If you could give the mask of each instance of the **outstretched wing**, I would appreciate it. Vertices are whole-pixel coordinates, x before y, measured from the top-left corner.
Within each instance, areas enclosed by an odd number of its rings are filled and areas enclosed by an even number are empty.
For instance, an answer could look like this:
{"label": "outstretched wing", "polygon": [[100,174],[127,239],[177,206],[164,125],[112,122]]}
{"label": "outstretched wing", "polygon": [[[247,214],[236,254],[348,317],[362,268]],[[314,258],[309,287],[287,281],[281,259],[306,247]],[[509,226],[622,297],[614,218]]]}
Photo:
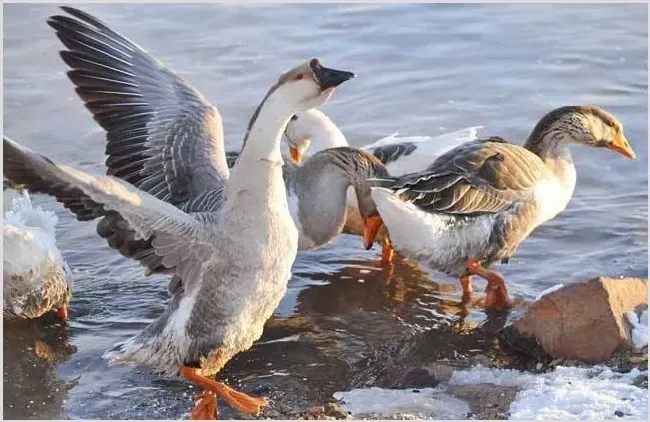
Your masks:
{"label": "outstretched wing", "polygon": [[361,148],[370,152],[380,159],[383,164],[388,165],[413,154],[418,159],[402,165],[396,174],[403,174],[413,172],[417,164],[426,163],[420,169],[424,168],[445,152],[464,143],[476,140],[478,130],[483,126],[475,126],[435,136],[400,136],[396,133],[380,139],[373,143]]}
{"label": "outstretched wing", "polygon": [[494,213],[506,210],[516,203],[531,196],[531,189],[543,176],[545,172],[544,164],[536,155],[525,149],[497,137],[466,143],[443,154],[425,171],[396,178],[382,183],[397,193],[402,200],[409,201],[425,211],[467,215]]}
{"label": "outstretched wing", "polygon": [[[96,120],[107,132],[107,173],[125,180],[159,199],[169,202],[186,211],[198,212],[215,210],[222,204],[224,183],[229,174],[225,156],[221,118],[217,109],[206,101],[202,95],[181,78],[141,48],[94,17],[78,9],[63,7],[71,16],[53,16],[47,21],[68,50],[62,51],[61,56],[72,69],[67,74],[76,87],[76,91]],[[150,239],[135,239],[134,232],[117,213],[105,213],[105,217],[99,221],[97,231],[110,245],[124,255],[138,260],[151,272],[165,271],[159,259],[153,250]],[[63,204],[73,206],[69,197]],[[97,218],[95,213],[85,219]]]}
{"label": "outstretched wing", "polygon": [[71,7],[62,7],[70,16],[53,16],[47,21],[67,48],[60,55],[71,69],[67,74],[76,87],[76,91],[99,124],[107,131],[107,173],[122,179],[157,198],[178,206],[195,199],[205,191],[221,186],[230,173],[226,164],[221,117],[217,109],[206,101],[200,93],[144,50],[91,15]]}
{"label": "outstretched wing", "polygon": [[30,182],[34,182],[40,187],[40,191],[54,195],[59,199],[68,196],[77,196],[77,200],[94,208],[102,207],[104,211],[118,213],[135,232],[137,239],[153,239],[151,243],[163,266],[174,271],[183,284],[185,290],[192,289],[200,279],[202,267],[210,258],[214,252],[211,240],[212,228],[216,221],[216,214],[209,212],[189,214],[172,205],[136,188],[120,179],[110,176],[96,177],[54,162],[21,146],[5,137],[3,142],[5,162],[5,176],[17,183],[25,184],[30,189]]}

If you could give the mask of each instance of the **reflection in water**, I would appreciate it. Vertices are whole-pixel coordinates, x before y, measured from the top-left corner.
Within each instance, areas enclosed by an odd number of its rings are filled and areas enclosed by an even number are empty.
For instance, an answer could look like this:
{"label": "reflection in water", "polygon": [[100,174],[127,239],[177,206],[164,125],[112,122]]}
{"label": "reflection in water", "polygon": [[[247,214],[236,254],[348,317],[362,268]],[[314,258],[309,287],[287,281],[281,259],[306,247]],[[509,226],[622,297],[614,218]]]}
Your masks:
{"label": "reflection in water", "polygon": [[[409,262],[398,259],[392,266],[383,267],[380,263],[360,261],[338,262],[343,265],[335,273],[303,274],[313,283],[299,293],[293,315],[286,318],[277,317],[267,323],[263,338],[249,351],[235,358],[222,374],[240,380],[247,392],[270,395],[276,409],[304,409],[332,400],[331,393],[371,385],[396,388],[402,386],[409,369],[446,358],[457,359],[458,352],[493,353],[495,333],[506,323],[507,313],[485,315],[482,311],[461,303],[460,293],[455,285],[432,282],[430,276]],[[224,416],[235,416],[224,407]]]}
{"label": "reflection in water", "polygon": [[59,419],[69,390],[75,385],[74,381],[63,381],[56,376],[57,367],[76,352],[76,348],[68,343],[68,327],[60,322],[52,312],[37,319],[4,323],[3,400],[4,417],[8,419]]}

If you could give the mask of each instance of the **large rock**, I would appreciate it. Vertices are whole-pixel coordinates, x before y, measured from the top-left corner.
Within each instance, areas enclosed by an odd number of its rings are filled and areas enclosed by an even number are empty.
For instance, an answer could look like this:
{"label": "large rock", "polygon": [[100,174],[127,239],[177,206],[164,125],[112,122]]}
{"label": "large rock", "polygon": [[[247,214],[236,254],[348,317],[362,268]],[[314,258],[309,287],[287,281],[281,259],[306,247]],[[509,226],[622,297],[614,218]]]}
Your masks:
{"label": "large rock", "polygon": [[555,358],[566,358],[591,363],[603,362],[610,358],[617,349],[622,348],[630,349],[630,327],[624,316],[625,312],[634,310],[647,302],[647,281],[639,278],[628,278],[616,279],[600,277],[580,283],[569,285],[546,295],[533,304],[522,318],[502,331],[500,338],[509,348],[538,357],[545,355]]}

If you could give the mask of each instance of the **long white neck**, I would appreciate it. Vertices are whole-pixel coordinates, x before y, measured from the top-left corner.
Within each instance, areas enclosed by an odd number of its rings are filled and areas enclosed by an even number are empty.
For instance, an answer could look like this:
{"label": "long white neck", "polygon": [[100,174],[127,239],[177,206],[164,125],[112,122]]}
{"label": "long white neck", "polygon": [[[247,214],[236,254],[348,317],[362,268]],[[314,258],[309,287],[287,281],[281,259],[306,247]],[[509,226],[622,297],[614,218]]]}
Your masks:
{"label": "long white neck", "polygon": [[333,121],[323,113],[318,110],[313,109],[309,111],[312,116],[310,116],[318,121],[318,129],[314,131],[311,137],[311,147],[308,151],[314,153],[318,151],[330,148],[346,146],[350,145],[341,131]]}
{"label": "long white neck", "polygon": [[239,160],[262,160],[276,163],[283,164],[283,161],[280,147],[282,135],[292,113],[283,100],[272,92],[263,102],[258,110],[257,115],[253,117],[253,121],[249,131]]}

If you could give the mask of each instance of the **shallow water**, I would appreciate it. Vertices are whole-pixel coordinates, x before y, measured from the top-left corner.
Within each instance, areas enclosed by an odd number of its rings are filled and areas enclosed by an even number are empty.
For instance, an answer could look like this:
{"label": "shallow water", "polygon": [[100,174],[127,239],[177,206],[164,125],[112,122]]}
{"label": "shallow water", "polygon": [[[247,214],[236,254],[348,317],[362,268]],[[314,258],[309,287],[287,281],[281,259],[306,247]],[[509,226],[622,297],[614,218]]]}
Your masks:
{"label": "shallow water", "polygon": [[[433,135],[474,125],[483,125],[482,135],[499,135],[520,143],[544,113],[560,105],[594,103],[618,115],[638,158],[633,162],[607,151],[573,148],[579,174],[576,192],[566,211],[531,235],[503,271],[518,304],[531,300],[545,288],[598,275],[647,275],[647,6],[643,5],[159,5],[98,5],[84,6],[169,65],[203,92],[222,112],[229,149],[237,149],[253,108],[281,72],[310,57],[317,56],[330,66],[354,70],[359,77],[344,86],[324,108],[354,144],[359,146],[396,131],[404,135]],[[400,258],[391,271],[377,263],[377,251],[363,251],[359,237],[343,236],[322,249],[298,255],[287,294],[258,344],[229,363],[221,377],[251,393],[269,395],[278,407],[304,408],[330,400],[332,392],[367,386],[395,387],[395,373],[406,360],[432,361],[491,349],[491,334],[506,322],[505,316],[487,317],[480,307],[463,308],[455,280],[422,271]],[[190,408],[194,390],[181,380],[160,378],[143,369],[108,367],[100,357],[112,344],[138,332],[166,306],[165,277],[143,277],[140,267],[110,250],[94,232],[94,223],[79,223],[47,197],[36,200],[60,215],[59,246],[75,273],[75,288],[68,328],[43,320],[4,328],[4,414],[6,418],[181,418]],[[61,46],[44,20],[58,10],[52,5],[5,5],[4,9],[4,132],[49,157],[95,173],[103,172],[104,135],[74,93],[57,52]],[[51,358],[34,357],[36,339],[52,348]]]}

